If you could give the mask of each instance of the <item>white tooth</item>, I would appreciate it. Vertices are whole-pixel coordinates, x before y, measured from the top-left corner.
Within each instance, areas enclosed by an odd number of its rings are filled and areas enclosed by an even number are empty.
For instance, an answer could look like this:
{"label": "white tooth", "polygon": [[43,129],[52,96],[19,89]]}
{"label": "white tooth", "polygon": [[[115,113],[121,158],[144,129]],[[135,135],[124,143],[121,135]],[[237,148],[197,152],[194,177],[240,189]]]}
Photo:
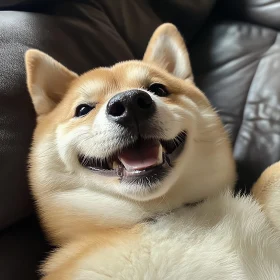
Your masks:
{"label": "white tooth", "polygon": [[163,158],[162,153],[163,155],[163,150],[162,145],[160,145],[157,159],[157,164],[161,164],[163,162]]}
{"label": "white tooth", "polygon": [[118,165],[117,161],[113,161],[113,167],[111,168],[116,169],[117,169],[119,164]]}

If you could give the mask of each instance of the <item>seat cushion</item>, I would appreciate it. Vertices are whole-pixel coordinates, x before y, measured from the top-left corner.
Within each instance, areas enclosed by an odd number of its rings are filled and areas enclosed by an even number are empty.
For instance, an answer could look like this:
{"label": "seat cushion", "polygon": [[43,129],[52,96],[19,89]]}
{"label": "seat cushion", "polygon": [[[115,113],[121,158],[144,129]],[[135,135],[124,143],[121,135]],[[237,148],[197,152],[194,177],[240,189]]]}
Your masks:
{"label": "seat cushion", "polygon": [[249,24],[236,22],[219,22],[204,29],[191,46],[191,57],[194,69],[196,82],[209,98],[211,102],[218,110],[230,134],[234,148],[234,156],[237,162],[239,177],[237,189],[248,192],[262,171],[271,164],[280,159],[280,38],[279,33],[271,29]]}

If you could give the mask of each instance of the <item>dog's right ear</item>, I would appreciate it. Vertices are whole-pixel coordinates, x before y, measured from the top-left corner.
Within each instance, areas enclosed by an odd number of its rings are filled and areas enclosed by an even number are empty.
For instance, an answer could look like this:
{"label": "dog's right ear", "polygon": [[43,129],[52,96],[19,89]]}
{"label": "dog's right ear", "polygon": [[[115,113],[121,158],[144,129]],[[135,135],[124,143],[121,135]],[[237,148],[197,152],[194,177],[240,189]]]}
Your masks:
{"label": "dog's right ear", "polygon": [[184,40],[177,28],[172,24],[168,23],[164,23],[157,28],[154,32],[149,42],[143,59],[145,62],[152,63],[172,74],[178,78],[183,79],[187,79],[193,81],[193,74],[188,51],[185,44]]}
{"label": "dog's right ear", "polygon": [[37,115],[47,114],[60,102],[64,95],[67,91],[69,87],[71,82],[79,76],[77,74],[69,70],[61,64],[46,54],[40,51],[31,49],[26,52],[25,57],[25,64],[27,76],[27,84],[30,95]]}

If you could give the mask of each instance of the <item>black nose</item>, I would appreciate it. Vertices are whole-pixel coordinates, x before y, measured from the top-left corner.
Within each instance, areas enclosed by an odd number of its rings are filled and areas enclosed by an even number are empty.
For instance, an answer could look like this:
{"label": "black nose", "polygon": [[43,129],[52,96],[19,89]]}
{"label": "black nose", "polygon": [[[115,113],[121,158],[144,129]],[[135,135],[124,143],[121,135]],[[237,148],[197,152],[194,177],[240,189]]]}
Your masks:
{"label": "black nose", "polygon": [[153,116],[156,110],[155,104],[149,94],[144,91],[140,90],[130,90],[118,94],[109,101],[107,105],[107,114],[108,118],[119,124],[124,125],[144,121],[148,119]]}

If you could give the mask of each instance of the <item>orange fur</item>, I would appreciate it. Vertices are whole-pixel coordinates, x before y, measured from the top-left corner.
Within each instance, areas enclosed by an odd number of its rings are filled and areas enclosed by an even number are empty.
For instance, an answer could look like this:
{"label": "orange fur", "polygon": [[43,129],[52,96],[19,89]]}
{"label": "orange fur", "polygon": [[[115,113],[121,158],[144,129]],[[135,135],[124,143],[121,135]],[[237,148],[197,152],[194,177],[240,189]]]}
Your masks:
{"label": "orange fur", "polygon": [[[88,254],[114,245],[128,242],[137,243],[143,230],[142,221],[160,213],[164,213],[177,208],[184,204],[198,201],[214,194],[226,187],[232,187],[235,179],[235,167],[230,142],[224,130],[222,123],[205,96],[194,84],[188,53],[183,40],[176,28],[168,23],[159,27],[152,37],[142,61],[121,62],[109,68],[97,68],[78,76],[45,54],[32,50],[26,54],[27,83],[38,117],[29,162],[30,167],[29,176],[32,192],[35,199],[42,224],[51,242],[60,248],[51,256],[43,267],[44,280],[68,280],[74,278],[76,264]],[[109,125],[104,128],[100,119],[106,123],[104,109],[109,100],[115,95],[131,89],[141,89],[147,91],[149,86],[154,83],[162,83],[171,94],[166,97],[153,97],[157,103],[157,125],[163,127],[168,139],[172,139],[182,131],[188,130],[188,145],[179,165],[175,160],[172,175],[160,184],[159,191],[164,190],[161,194],[150,196],[133,198],[117,176],[106,177],[87,170],[77,161],[81,148],[92,156],[92,149],[96,153],[105,154],[119,144],[112,133]],[[81,118],[75,118],[76,107],[81,104],[94,104],[96,108]],[[114,130],[117,134],[120,128],[116,126]],[[189,166],[185,170],[181,169],[184,165]],[[93,130],[97,126],[99,130]]]}
{"label": "orange fur", "polygon": [[[175,68],[175,63],[170,63],[172,54],[171,52],[158,52],[158,44],[162,44],[162,40],[167,40],[170,38],[172,38],[182,51],[182,59],[188,61],[187,69],[191,69],[189,60],[189,56],[183,39],[178,32],[175,26],[171,24],[164,24],[157,29],[154,33],[149,43],[149,47],[146,51],[144,57],[144,61],[156,64],[166,64],[165,68],[170,72],[173,72]],[[193,75],[191,71],[187,71],[185,78],[189,78],[189,79],[193,80]]]}
{"label": "orange fur", "polygon": [[115,246],[115,245],[125,241],[126,243],[133,242],[137,242],[140,237],[139,235],[142,230],[142,226],[140,225],[135,226],[135,227],[127,229],[114,229],[95,231],[94,234],[86,235],[79,239],[72,240],[71,243],[65,245],[62,250],[57,250],[47,261],[45,265],[43,266],[42,273],[47,276],[42,279],[44,280],[71,280],[75,269],[76,264],[81,260],[86,257],[87,254],[97,252],[105,248]]}
{"label": "orange fur", "polygon": [[278,182],[280,182],[280,162],[276,162],[278,163],[272,165],[265,170],[261,175],[258,180],[254,185],[252,189],[252,193],[257,200],[265,207],[267,200],[269,192],[273,191],[273,188],[278,188]]}

